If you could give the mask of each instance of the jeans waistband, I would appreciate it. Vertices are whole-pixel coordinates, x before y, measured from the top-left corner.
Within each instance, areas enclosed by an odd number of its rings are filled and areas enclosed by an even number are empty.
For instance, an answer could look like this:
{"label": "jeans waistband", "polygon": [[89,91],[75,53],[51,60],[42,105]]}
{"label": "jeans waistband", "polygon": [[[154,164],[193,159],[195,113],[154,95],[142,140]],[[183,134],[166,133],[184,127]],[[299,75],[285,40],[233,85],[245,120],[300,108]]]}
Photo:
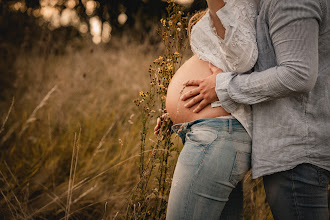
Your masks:
{"label": "jeans waistband", "polygon": [[186,133],[192,129],[200,127],[207,127],[213,129],[217,131],[229,131],[227,132],[231,133],[234,131],[245,131],[244,127],[241,124],[237,119],[232,119],[212,118],[208,118],[204,119],[199,119],[189,122],[182,123],[173,125],[172,130],[176,133],[182,138],[184,138]]}

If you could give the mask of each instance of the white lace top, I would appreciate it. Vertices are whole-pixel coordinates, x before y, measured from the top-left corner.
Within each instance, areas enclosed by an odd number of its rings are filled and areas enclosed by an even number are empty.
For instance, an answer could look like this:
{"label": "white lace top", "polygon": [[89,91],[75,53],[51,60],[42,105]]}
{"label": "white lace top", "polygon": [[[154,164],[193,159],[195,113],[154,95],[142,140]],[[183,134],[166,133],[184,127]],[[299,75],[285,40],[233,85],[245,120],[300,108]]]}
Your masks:
{"label": "white lace top", "polygon": [[[258,56],[258,52],[256,39],[255,20],[256,22],[258,0],[224,0],[225,6],[218,11],[216,13],[226,30],[224,39],[223,39],[217,35],[210,16],[209,11],[194,25],[192,29],[190,42],[192,50],[200,59],[211,63],[225,72],[243,73],[252,69],[256,62]],[[242,105],[234,112],[232,112],[232,116],[239,120],[251,137],[252,129],[252,118],[250,106]],[[220,106],[220,102],[212,103],[212,107]]]}

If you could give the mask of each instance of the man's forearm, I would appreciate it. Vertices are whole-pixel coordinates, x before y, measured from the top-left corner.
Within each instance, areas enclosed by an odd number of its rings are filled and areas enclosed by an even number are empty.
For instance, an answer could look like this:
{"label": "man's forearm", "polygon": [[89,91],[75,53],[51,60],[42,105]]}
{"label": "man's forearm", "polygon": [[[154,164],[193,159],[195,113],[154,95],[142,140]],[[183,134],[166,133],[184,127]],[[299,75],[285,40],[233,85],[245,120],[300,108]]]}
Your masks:
{"label": "man's forearm", "polygon": [[[221,74],[217,76],[217,93],[220,101],[227,111],[233,103],[254,104],[274,99],[308,92],[313,89],[318,75],[318,35],[319,31],[317,11],[313,11],[316,6],[309,8],[304,6],[304,1],[296,2],[297,6],[293,7],[287,2],[282,0],[277,2],[279,2],[281,10],[274,11],[274,13],[270,13],[269,26],[269,30],[277,60],[271,61],[276,63],[274,67],[260,72],[254,72],[250,74],[236,75],[227,85],[221,84],[223,76]],[[299,13],[294,11],[296,7]],[[302,15],[301,18],[294,17]]]}

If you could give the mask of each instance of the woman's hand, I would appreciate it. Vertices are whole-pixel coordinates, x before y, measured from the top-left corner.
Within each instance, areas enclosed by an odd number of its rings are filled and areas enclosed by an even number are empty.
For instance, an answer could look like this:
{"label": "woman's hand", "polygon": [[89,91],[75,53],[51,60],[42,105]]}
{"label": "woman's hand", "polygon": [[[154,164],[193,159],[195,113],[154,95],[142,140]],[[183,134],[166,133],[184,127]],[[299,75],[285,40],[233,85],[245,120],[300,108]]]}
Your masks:
{"label": "woman's hand", "polygon": [[172,132],[171,127],[173,124],[174,123],[170,120],[169,115],[166,111],[166,108],[163,115],[157,118],[156,126],[155,126],[154,130],[154,134],[157,135],[157,139],[161,141],[165,139],[163,138],[170,136]]}
{"label": "woman's hand", "polygon": [[169,118],[169,114],[165,111],[167,110],[164,110],[164,114],[160,117],[157,118],[156,125],[154,128],[154,134],[157,135],[158,135],[162,126],[162,123],[168,120],[170,120]]}

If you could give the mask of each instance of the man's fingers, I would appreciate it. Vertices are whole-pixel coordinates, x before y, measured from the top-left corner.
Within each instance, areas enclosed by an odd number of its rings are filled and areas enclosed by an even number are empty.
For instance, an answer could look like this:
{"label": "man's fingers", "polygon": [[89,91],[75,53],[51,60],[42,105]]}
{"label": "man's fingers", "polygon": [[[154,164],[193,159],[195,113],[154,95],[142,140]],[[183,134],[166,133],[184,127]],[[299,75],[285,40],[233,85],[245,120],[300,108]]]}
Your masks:
{"label": "man's fingers", "polygon": [[184,93],[180,98],[183,102],[184,101],[190,98],[199,94],[200,93],[200,89],[198,88],[194,88],[196,89],[193,89],[189,91]]}
{"label": "man's fingers", "polygon": [[204,100],[200,102],[198,106],[193,110],[194,113],[198,113],[203,109],[209,104],[211,103],[208,103],[204,98]]}
{"label": "man's fingers", "polygon": [[202,101],[203,99],[204,98],[200,95],[199,95],[197,96],[196,96],[189,101],[189,102],[184,105],[184,107],[189,108]]}
{"label": "man's fingers", "polygon": [[200,82],[200,80],[190,80],[186,82],[183,84],[186,86],[199,86]]}

